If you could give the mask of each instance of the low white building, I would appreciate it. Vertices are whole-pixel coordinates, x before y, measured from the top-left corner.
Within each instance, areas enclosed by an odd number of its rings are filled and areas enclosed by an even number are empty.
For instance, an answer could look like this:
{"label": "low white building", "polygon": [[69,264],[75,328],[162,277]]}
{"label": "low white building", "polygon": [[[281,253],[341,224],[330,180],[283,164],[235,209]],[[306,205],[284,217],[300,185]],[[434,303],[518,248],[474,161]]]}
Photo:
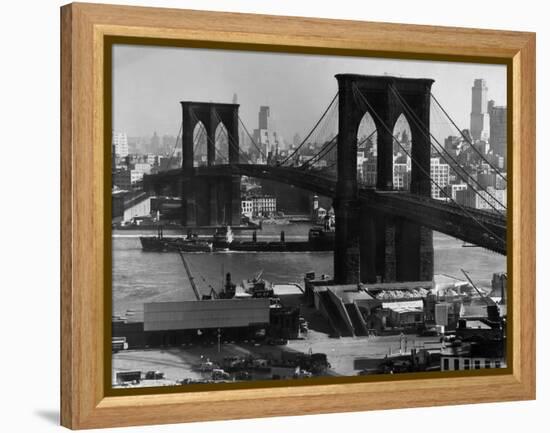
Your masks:
{"label": "low white building", "polygon": [[255,196],[251,197],[252,205],[252,211],[253,215],[257,215],[270,214],[277,212],[277,204],[276,197],[268,195],[263,195],[261,196]]}
{"label": "low white building", "polygon": [[241,213],[245,216],[249,218],[252,217],[253,213],[253,204],[252,200],[242,200],[241,203]]}
{"label": "low white building", "polygon": [[151,164],[147,163],[135,163],[133,169],[135,171],[140,172],[144,174],[150,174],[152,166]]}

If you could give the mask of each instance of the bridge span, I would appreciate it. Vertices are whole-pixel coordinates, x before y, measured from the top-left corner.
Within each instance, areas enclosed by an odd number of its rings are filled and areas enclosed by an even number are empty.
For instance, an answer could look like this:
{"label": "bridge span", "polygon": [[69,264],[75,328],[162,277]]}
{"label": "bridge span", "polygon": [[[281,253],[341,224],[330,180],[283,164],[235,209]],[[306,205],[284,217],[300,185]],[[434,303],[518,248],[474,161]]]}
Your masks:
{"label": "bridge span", "polygon": [[[144,178],[145,188],[158,194],[164,185],[169,185],[174,194],[182,196],[182,224],[191,227],[202,224],[239,224],[241,216],[240,176],[270,179],[305,189],[332,198],[336,223],[334,249],[334,281],[340,284],[383,281],[425,281],[433,278],[434,258],[432,229],[499,253],[506,254],[506,218],[477,188],[471,190],[495,210],[494,214],[461,206],[446,194],[450,203],[431,199],[432,186],[443,189],[431,175],[431,157],[433,152],[440,152],[441,145],[433,146],[430,128],[431,79],[349,74],[336,74],[338,91],[328,107],[304,140],[277,165],[256,165],[240,150],[238,105],[209,102],[182,101],[182,165],[179,169]],[[376,188],[368,188],[358,182],[358,128],[367,112],[372,116],[377,134]],[[299,150],[308,140],[326,115],[337,109],[338,131],[314,156],[299,167]],[[393,146],[398,145],[411,161],[409,192],[393,191]],[[196,125],[202,125],[207,139],[206,167],[195,167],[195,147],[194,132]],[[392,132],[401,114],[408,121],[411,134],[409,150],[403,147]],[[312,162],[331,151],[335,151],[337,175],[313,168]],[[226,164],[217,165],[216,130],[221,123],[226,128]],[[459,176],[468,186],[479,185],[477,180],[459,170]]]}
{"label": "bridge span", "polygon": [[[358,199],[363,209],[368,212],[383,213],[386,218],[400,217],[420,225],[501,254],[506,254],[506,217],[502,214],[471,208],[460,207],[454,204],[402,191],[382,191],[372,187],[359,186]],[[220,177],[243,176],[274,180],[332,198],[336,197],[337,179],[320,170],[304,169],[286,166],[246,164],[226,164],[192,168],[192,172],[183,173],[180,168],[145,177],[145,187],[151,190],[176,183],[187,177]]]}

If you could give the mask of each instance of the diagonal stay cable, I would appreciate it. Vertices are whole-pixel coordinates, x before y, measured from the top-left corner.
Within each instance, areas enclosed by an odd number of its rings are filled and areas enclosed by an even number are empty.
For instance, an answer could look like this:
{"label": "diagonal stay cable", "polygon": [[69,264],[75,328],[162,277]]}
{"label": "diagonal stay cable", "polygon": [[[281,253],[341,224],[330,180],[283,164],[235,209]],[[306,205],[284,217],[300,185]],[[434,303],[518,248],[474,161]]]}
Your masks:
{"label": "diagonal stay cable", "polygon": [[[467,172],[468,171],[457,162],[448,151],[435,137],[430,131],[424,132],[429,129],[422,122],[414,112],[408,103],[402,97],[393,86],[389,86],[400,102],[405,111],[411,114],[413,123],[417,126],[425,138],[429,140],[431,146],[435,151],[464,182],[473,190],[474,194],[481,198],[484,202],[496,212],[499,213],[502,211],[498,208],[481,193],[482,191],[495,202],[500,205],[502,209],[506,210],[506,206],[501,202],[487,190],[483,188],[475,178]],[[436,142],[440,149],[444,152],[447,157],[443,156],[441,152],[432,142],[432,140]],[[470,184],[467,179],[474,183],[478,190]],[[463,174],[461,175],[457,167],[461,169]],[[454,163],[452,164],[449,163],[449,158]]]}
{"label": "diagonal stay cable", "polygon": [[319,119],[305,138],[292,153],[287,156],[281,163],[280,165],[283,165],[291,159],[307,141],[321,122],[336,100],[338,96],[338,92],[337,91],[335,95],[332,99],[330,103]]}
{"label": "diagonal stay cable", "polygon": [[267,158],[265,154],[259,146],[255,141],[249,132],[241,118],[238,115],[238,119],[240,123],[245,131],[247,135],[262,157],[267,161]]}
{"label": "diagonal stay cable", "polygon": [[359,96],[372,114],[374,114],[380,123],[402,150],[411,160],[434,185],[458,207],[471,219],[475,222],[484,230],[489,233],[502,243],[506,241],[497,235],[480,221],[470,212],[463,206],[458,203],[436,182],[435,182],[418,161],[414,158],[412,156],[392,133],[383,120],[373,108],[365,97],[355,85],[353,87],[354,94]]}
{"label": "diagonal stay cable", "polygon": [[[426,134],[427,127],[422,122],[406,101],[392,85],[390,89],[398,99],[405,110],[411,115],[411,119],[421,132],[425,138],[429,140],[431,146],[437,153],[441,157],[445,160],[446,158],[442,155],[440,150],[431,142],[432,138],[445,153],[449,159],[455,163],[453,167],[454,170],[468,186],[471,186],[466,178],[470,179],[480,190],[484,192],[506,211],[506,206],[490,193],[481,186],[478,181],[471,176],[452,156],[441,144],[429,130]],[[472,188],[475,194],[479,196],[483,200],[496,212],[500,212],[501,210],[496,207],[484,196],[474,188]],[[461,176],[454,166],[461,168],[466,177]]]}
{"label": "diagonal stay cable", "polygon": [[233,147],[237,152],[238,155],[242,156],[247,160],[249,164],[252,163],[252,162],[246,153],[243,152],[240,148],[239,144],[235,142],[234,138],[231,136],[227,130],[216,109],[214,109],[214,113],[219,123],[220,123],[225,127],[221,129],[224,130],[228,143],[228,145]]}
{"label": "diagonal stay cable", "polygon": [[306,161],[300,166],[300,168],[304,168],[308,165],[313,163],[313,161],[321,159],[324,156],[335,147],[338,135],[335,135],[333,138],[326,142],[316,154]]}
{"label": "diagonal stay cable", "polygon": [[183,130],[183,122],[181,122],[178,134],[176,137],[176,140],[173,148],[168,160],[167,166],[169,168],[178,145],[178,142],[181,138]]}
{"label": "diagonal stay cable", "polygon": [[202,139],[206,133],[206,129],[204,125],[201,121],[200,124],[200,131],[193,149],[194,155],[198,150]]}
{"label": "diagonal stay cable", "polygon": [[[207,141],[213,144],[213,148],[215,152],[220,158],[222,161],[225,160],[229,163],[228,158],[227,158],[216,149],[215,142],[221,133],[222,132],[218,132],[217,137],[214,137],[214,143],[212,143],[212,139],[208,136],[210,135],[206,133]],[[195,114],[193,110],[191,110],[191,115],[193,119],[196,123],[200,122],[200,121]]]}
{"label": "diagonal stay cable", "polygon": [[[481,186],[478,181],[463,168],[441,144],[430,131],[424,132],[429,129],[423,123],[409,105],[394,87],[395,86],[390,86],[390,88],[401,104],[403,108],[411,114],[413,122],[419,129],[425,138],[429,140],[431,146],[443,160],[448,160],[441,153],[441,151],[432,143],[432,139],[434,140],[447,156],[454,164],[449,164],[460,178],[469,186],[471,186],[466,178],[470,179],[479,189],[479,190],[484,192],[505,210],[506,210],[506,206],[502,203],[494,196]],[[472,188],[475,194],[488,204],[493,210],[499,213],[501,210],[494,206],[487,198],[474,188]],[[467,178],[460,174],[456,167],[460,168]]]}
{"label": "diagonal stay cable", "polygon": [[431,97],[437,105],[442,111],[452,124],[455,127],[462,137],[478,155],[484,161],[494,170],[496,174],[500,177],[507,183],[507,178],[488,160],[485,157],[474,145],[466,136],[439,102],[435,96],[430,92]]}

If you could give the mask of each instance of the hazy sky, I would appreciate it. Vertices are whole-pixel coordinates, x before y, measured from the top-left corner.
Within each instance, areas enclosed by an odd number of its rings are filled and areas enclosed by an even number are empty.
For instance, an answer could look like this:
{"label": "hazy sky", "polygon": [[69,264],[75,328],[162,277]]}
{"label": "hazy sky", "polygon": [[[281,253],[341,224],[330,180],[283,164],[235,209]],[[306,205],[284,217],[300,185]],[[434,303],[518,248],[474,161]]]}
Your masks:
{"label": "hazy sky", "polygon": [[[153,133],[177,135],[181,121],[181,100],[232,102],[233,94],[237,93],[240,106],[240,116],[250,132],[257,127],[259,105],[268,105],[271,109],[271,121],[288,142],[296,132],[304,137],[319,117],[337,91],[337,83],[334,75],[338,73],[353,73],[379,75],[386,74],[405,77],[431,78],[435,80],[432,92],[461,128],[468,128],[471,104],[471,88],[475,78],[485,78],[488,88],[488,99],[494,99],[497,105],[506,105],[506,66],[445,62],[437,62],[348,57],[181,48],[174,48],[128,45],[118,45],[113,48],[113,130],[126,132],[130,136],[149,136]],[[432,125],[438,120],[432,118]],[[448,133],[454,133],[449,126]]]}

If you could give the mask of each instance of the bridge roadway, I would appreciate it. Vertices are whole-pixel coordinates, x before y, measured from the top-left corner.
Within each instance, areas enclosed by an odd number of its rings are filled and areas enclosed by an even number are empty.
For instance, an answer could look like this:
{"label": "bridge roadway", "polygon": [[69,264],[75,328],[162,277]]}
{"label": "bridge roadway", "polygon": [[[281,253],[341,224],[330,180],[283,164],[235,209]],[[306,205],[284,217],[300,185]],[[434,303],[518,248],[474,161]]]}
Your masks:
{"label": "bridge roadway", "polygon": [[[471,208],[461,208],[454,204],[401,191],[381,191],[371,187],[359,186],[358,197],[362,205],[369,209],[389,215],[404,218],[423,226],[504,255],[506,254],[506,238],[507,230],[506,217],[502,214]],[[185,175],[206,176],[210,177],[238,175],[274,180],[330,197],[335,197],[337,179],[320,170],[280,166],[245,164],[227,164],[194,168],[194,173]],[[181,169],[176,169],[144,177],[144,188],[170,184],[184,175]]]}

